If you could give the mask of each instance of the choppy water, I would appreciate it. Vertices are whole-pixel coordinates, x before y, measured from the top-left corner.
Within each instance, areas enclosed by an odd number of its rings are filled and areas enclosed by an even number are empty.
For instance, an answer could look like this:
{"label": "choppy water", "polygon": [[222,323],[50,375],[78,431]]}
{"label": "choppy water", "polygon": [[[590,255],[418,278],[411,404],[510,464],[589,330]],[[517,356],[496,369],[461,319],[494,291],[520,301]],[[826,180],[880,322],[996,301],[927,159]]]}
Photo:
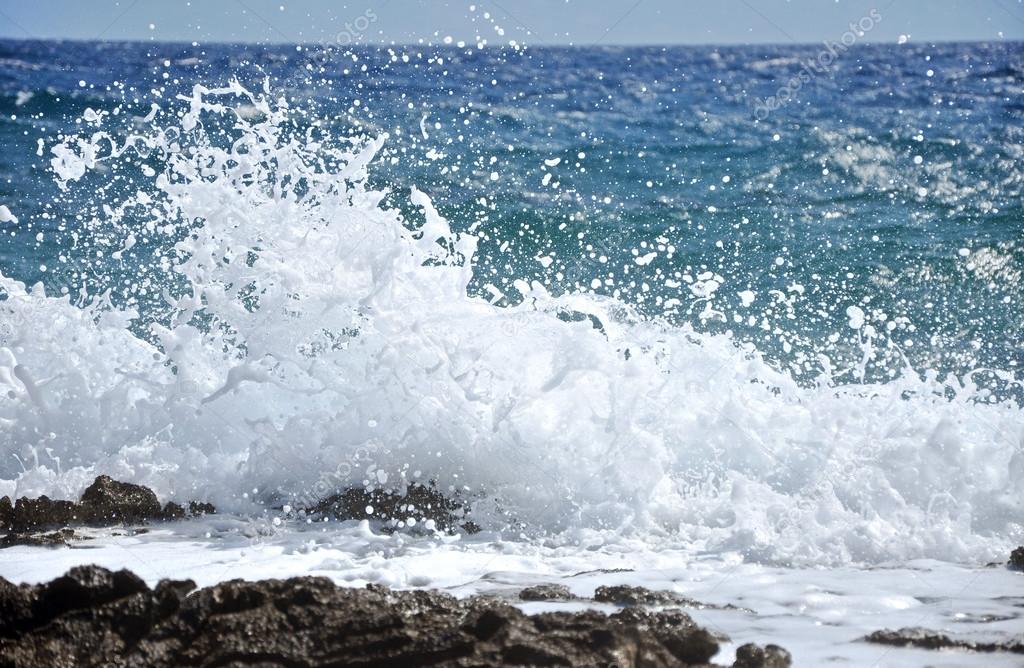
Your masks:
{"label": "choppy water", "polygon": [[822,562],[993,558],[1023,536],[1024,419],[1022,415],[1024,52],[1020,44],[856,46],[767,115],[756,107],[818,55],[818,47],[494,49],[406,47],[321,55],[288,47],[4,42],[0,44],[0,200],[10,211],[0,246],[3,282],[0,420],[0,480],[17,493],[76,491],[98,470],[149,483],[167,496],[206,495],[230,510],[307,499],[344,484],[399,486],[419,478],[466,495],[484,526],[562,537],[591,531],[741,550],[752,560]]}

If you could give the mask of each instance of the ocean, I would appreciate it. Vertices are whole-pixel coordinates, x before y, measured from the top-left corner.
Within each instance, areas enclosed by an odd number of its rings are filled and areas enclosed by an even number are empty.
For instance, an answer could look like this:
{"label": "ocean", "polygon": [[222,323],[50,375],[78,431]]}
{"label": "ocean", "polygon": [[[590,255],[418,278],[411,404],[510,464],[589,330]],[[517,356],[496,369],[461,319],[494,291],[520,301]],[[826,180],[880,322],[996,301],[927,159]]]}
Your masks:
{"label": "ocean", "polygon": [[[0,494],[76,497],[99,472],[148,485],[164,499],[209,499],[226,518],[141,541],[137,552],[161,560],[181,547],[197,580],[217,581],[221,563],[249,564],[249,575],[323,571],[347,581],[479,591],[526,576],[628,566],[638,579],[776,611],[775,631],[792,635],[808,657],[865,657],[863,646],[835,647],[879,620],[957,625],[956,615],[1000,608],[988,631],[1019,623],[1019,607],[984,597],[1008,582],[982,568],[1024,541],[1024,49],[1020,43],[861,44],[829,54],[825,45],[688,47],[276,46],[0,40]],[[481,533],[459,539],[423,533],[374,534],[367,524],[312,528],[295,512],[344,487],[403,490],[417,482],[461,499]],[[3,576],[40,580],[67,565],[67,554]],[[765,626],[712,611],[709,617],[738,638]],[[89,558],[123,559],[124,545],[110,537]],[[772,581],[773,593],[750,594],[751,583]],[[825,640],[812,629],[833,624]]]}

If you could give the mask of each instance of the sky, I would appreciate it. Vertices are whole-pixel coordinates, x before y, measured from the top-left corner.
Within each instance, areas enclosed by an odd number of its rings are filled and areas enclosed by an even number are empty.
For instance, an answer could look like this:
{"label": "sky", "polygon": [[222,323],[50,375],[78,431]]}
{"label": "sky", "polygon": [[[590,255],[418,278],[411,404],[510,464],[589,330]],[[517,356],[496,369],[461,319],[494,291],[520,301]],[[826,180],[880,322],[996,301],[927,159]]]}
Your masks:
{"label": "sky", "polygon": [[497,44],[663,44],[814,43],[826,40],[838,41],[856,22],[871,26],[857,40],[867,42],[978,40],[1024,40],[1024,0],[499,0],[360,0],[345,2],[317,0],[0,0],[0,37],[209,42],[303,42],[378,43],[457,42]]}

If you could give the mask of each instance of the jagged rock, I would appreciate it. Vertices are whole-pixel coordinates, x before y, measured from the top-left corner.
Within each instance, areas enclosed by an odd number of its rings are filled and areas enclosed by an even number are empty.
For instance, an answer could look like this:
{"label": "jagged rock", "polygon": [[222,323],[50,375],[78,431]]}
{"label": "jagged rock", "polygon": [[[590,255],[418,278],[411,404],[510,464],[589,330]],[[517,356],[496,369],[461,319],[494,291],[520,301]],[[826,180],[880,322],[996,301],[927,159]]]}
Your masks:
{"label": "jagged rock", "polygon": [[623,606],[649,605],[654,606],[679,606],[697,609],[723,609],[750,612],[749,610],[731,605],[719,605],[706,603],[685,597],[670,591],[656,591],[637,586],[623,585],[612,585],[608,586],[599,586],[595,591],[593,600]]}
{"label": "jagged rock", "polygon": [[53,532],[33,533],[10,533],[0,538],[0,549],[19,545],[41,547],[62,547],[70,545],[72,541],[86,539],[69,528],[63,528]]}
{"label": "jagged rock", "polygon": [[593,597],[595,601],[610,603],[618,605],[668,605],[677,603],[682,599],[674,593],[665,591],[654,591],[641,587],[625,585],[612,585],[610,586],[600,586],[596,589]]}
{"label": "jagged rock", "polygon": [[[0,528],[8,534],[0,539],[0,548],[16,545],[37,545],[60,546],[80,536],[65,529],[80,526],[109,526],[121,524],[137,524],[152,520],[179,519],[187,515],[182,505],[170,502],[162,508],[154,492],[145,486],[117,481],[102,474],[83,492],[80,503],[67,500],[54,500],[44,495],[34,499],[25,497],[19,498],[12,506],[9,497],[0,497]],[[189,502],[189,514],[194,516],[216,512],[210,503],[199,503]],[[54,529],[58,531],[43,533]]]}
{"label": "jagged rock", "polygon": [[939,632],[922,628],[903,628],[896,631],[887,629],[873,632],[864,638],[867,642],[897,646],[907,646],[930,650],[957,649],[979,652],[1007,652],[1024,654],[1024,637],[1003,642],[986,642],[958,639],[952,638]]}
{"label": "jagged rock", "polygon": [[752,643],[748,643],[739,647],[736,652],[736,659],[732,668],[790,668],[792,664],[792,656],[788,651],[781,647],[772,644],[762,647]]}
{"label": "jagged rock", "polygon": [[359,488],[351,488],[322,500],[308,511],[314,515],[328,516],[343,520],[366,519],[383,523],[382,531],[390,531],[406,528],[426,527],[429,521],[436,530],[451,531],[460,528],[468,533],[480,531],[474,523],[463,521],[463,509],[460,503],[442,494],[431,486],[411,484],[405,493],[380,489],[369,491]]}
{"label": "jagged rock", "polygon": [[181,505],[174,502],[169,502],[165,504],[161,513],[164,519],[172,520],[186,518],[186,511]]}
{"label": "jagged rock", "polygon": [[15,502],[13,516],[9,530],[16,533],[36,532],[41,530],[59,528],[75,522],[78,517],[78,504],[70,501],[60,500],[51,500],[46,494],[34,499],[24,497],[20,498]]}
{"label": "jagged rock", "polygon": [[188,505],[189,515],[194,516],[199,516],[216,513],[216,509],[211,503],[205,502],[190,501]]}
{"label": "jagged rock", "polygon": [[682,611],[650,612],[631,607],[609,616],[596,611],[548,613],[530,616],[509,605],[487,598],[458,599],[440,592],[390,590],[373,584],[363,589],[339,588],[326,578],[309,577],[255,582],[231,581],[191,593],[194,582],[161,582],[153,591],[127,571],[114,573],[98,567],[81,567],[46,585],[16,586],[0,578],[0,666],[79,665],[174,666],[185,665],[392,665],[429,665],[441,667],[528,665],[642,665],[647,667],[706,665],[718,649],[717,641]]}
{"label": "jagged rock", "polygon": [[524,601],[572,600],[577,599],[565,585],[555,584],[542,584],[525,588],[519,592],[519,598]]}
{"label": "jagged rock", "polygon": [[0,530],[7,530],[12,526],[14,518],[14,508],[10,498],[7,496],[3,496],[0,500]]}
{"label": "jagged rock", "polygon": [[1011,569],[1024,571],[1024,546],[1020,546],[1012,551],[1009,560],[1008,565]]}
{"label": "jagged rock", "polygon": [[93,521],[109,520],[126,523],[137,523],[152,519],[162,518],[162,508],[154,492],[145,486],[117,481],[105,475],[101,475],[86,489],[81,498],[81,505],[89,510]]}

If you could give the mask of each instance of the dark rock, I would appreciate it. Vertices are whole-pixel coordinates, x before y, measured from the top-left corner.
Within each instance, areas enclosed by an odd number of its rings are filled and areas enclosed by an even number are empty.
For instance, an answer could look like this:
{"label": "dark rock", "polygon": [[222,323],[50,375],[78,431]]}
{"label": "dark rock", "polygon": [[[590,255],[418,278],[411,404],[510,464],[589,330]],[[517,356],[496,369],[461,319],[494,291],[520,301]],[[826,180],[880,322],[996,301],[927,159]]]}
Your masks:
{"label": "dark rock", "polygon": [[41,587],[33,606],[35,618],[47,621],[71,610],[95,607],[133,595],[149,591],[143,580],[128,570],[112,571],[92,566],[74,567],[66,574],[55,579]]}
{"label": "dark rock", "polygon": [[762,648],[752,642],[741,646],[737,649],[735,661],[732,668],[790,668],[792,664],[792,656],[788,651],[776,645],[770,644]]}
{"label": "dark rock", "polygon": [[[322,500],[308,511],[315,515],[328,516],[343,520],[368,520],[382,522],[382,531],[389,532],[408,527],[407,522],[411,518],[415,521],[411,528],[426,527],[426,521],[432,520],[437,531],[453,531],[460,526],[464,510],[459,502],[440,493],[432,486],[413,484],[404,493],[378,489],[370,491],[359,488],[351,488]],[[460,527],[468,533],[475,533],[480,529],[472,522],[466,522]],[[373,512],[367,512],[368,507]]]}
{"label": "dark rock", "polygon": [[868,642],[896,646],[911,647],[934,650],[956,649],[980,652],[1007,652],[1024,654],[1024,637],[1003,642],[982,642],[952,638],[939,632],[921,628],[905,628],[895,631],[886,629],[874,632],[863,638]]}
{"label": "dark rock", "polygon": [[555,584],[542,584],[525,588],[519,592],[519,598],[524,601],[572,600],[577,599],[565,585]]}
{"label": "dark rock", "polygon": [[212,503],[202,502],[190,501],[188,505],[189,515],[194,516],[200,516],[210,514],[215,514],[216,510]]}
{"label": "dark rock", "polygon": [[1011,569],[1024,571],[1024,546],[1020,546],[1013,550],[1011,553],[1008,565]]}
{"label": "dark rock", "polygon": [[0,500],[0,530],[7,530],[13,525],[14,517],[14,508],[10,498],[7,496],[3,496]]}
{"label": "dark rock", "polygon": [[170,520],[183,519],[186,515],[186,511],[181,505],[174,502],[167,502],[164,506],[161,514],[164,519]]}
{"label": "dark rock", "polygon": [[78,517],[78,504],[70,501],[60,500],[51,500],[48,496],[43,495],[35,499],[21,497],[15,502],[13,519],[10,525],[10,530],[17,533],[35,532],[47,529],[59,528],[75,522]]}
{"label": "dark rock", "polygon": [[153,591],[127,571],[115,573],[96,567],[83,567],[42,586],[16,586],[0,578],[0,666],[76,665],[174,666],[189,665],[343,666],[348,665],[462,667],[520,665],[574,666],[643,665],[648,667],[706,665],[719,648],[715,638],[680,610],[653,612],[631,607],[609,616],[596,611],[548,613],[530,616],[507,604],[480,597],[460,600],[441,592],[393,591],[379,585],[358,589],[339,588],[326,578],[309,577],[255,582],[234,581],[193,592],[194,583],[162,581]]}
{"label": "dark rock", "polygon": [[610,603],[618,605],[670,605],[678,602],[682,599],[672,592],[651,590],[641,587],[625,585],[614,585],[610,586],[600,586],[596,589],[593,597],[595,601]]}
{"label": "dark rock", "polygon": [[153,519],[159,519],[162,515],[162,509],[154,492],[145,486],[117,481],[105,475],[101,475],[86,489],[81,498],[81,505],[88,509],[91,521],[102,521],[107,520],[124,523],[138,523]]}
{"label": "dark rock", "polygon": [[19,545],[41,547],[63,547],[68,546],[74,541],[86,539],[69,528],[63,528],[53,532],[43,533],[11,533],[0,538],[0,549]]}
{"label": "dark rock", "polygon": [[[53,500],[44,495],[34,499],[21,497],[12,506],[9,497],[0,497],[0,528],[8,534],[0,538],[0,548],[16,545],[36,545],[55,546],[66,545],[82,536],[66,531],[69,527],[82,526],[106,527],[121,524],[139,524],[150,520],[179,519],[186,516],[184,507],[170,501],[162,509],[155,494],[148,487],[117,481],[102,474],[85,490],[79,503],[66,500]],[[189,502],[189,514],[194,516],[216,512],[210,503]],[[59,530],[51,533],[43,533],[54,528]]]}
{"label": "dark rock", "polygon": [[626,585],[612,585],[610,586],[599,586],[595,591],[593,600],[623,606],[635,606],[639,605],[658,606],[678,606],[699,609],[719,609],[752,612],[746,609],[731,605],[719,605],[706,603],[685,597],[669,591],[654,591],[642,587]]}

